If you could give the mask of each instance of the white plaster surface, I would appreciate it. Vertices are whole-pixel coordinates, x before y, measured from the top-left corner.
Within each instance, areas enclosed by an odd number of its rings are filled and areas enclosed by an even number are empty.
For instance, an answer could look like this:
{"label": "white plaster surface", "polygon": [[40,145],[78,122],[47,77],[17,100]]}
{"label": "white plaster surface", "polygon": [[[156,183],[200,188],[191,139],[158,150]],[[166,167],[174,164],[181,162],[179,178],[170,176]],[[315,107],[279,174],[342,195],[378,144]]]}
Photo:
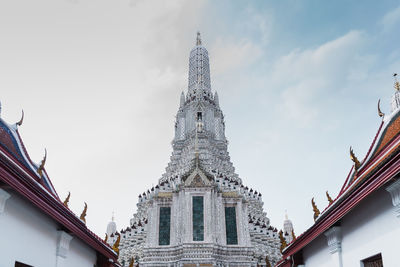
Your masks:
{"label": "white plaster surface", "polygon": [[[393,212],[392,200],[390,194],[383,189],[380,189],[372,194],[348,214],[340,221],[342,232],[342,258],[344,267],[361,266],[361,261],[366,258],[381,253],[383,260],[384,267],[399,267],[399,262],[398,252],[399,250],[398,241],[400,237],[400,222]],[[326,236],[320,235],[307,246],[303,249],[303,256],[306,267],[338,267],[337,253],[331,254],[328,246]]]}
{"label": "white plaster surface", "polygon": [[72,267],[93,267],[96,262],[96,252],[76,237],[73,238],[69,245],[69,251],[65,259],[57,255],[57,250],[60,226],[48,216],[44,214],[30,203],[15,193],[8,191],[12,196],[7,202],[4,212],[0,218],[0,234],[1,238],[0,247],[0,266],[5,267],[14,266],[16,260],[17,261],[37,267]]}

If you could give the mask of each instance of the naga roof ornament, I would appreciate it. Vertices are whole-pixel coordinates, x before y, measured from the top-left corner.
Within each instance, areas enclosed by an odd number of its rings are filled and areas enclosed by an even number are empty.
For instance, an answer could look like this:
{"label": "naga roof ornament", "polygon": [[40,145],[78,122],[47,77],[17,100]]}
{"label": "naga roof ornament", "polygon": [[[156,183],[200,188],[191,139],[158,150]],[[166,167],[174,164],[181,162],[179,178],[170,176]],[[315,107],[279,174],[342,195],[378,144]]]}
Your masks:
{"label": "naga roof ornament", "polygon": [[84,202],[85,205],[83,210],[80,216],[80,218],[86,225],[86,218],[85,220],[87,213],[87,204],[88,203]]}
{"label": "naga roof ornament", "polygon": [[314,196],[311,201],[314,213],[314,221],[316,221],[316,220],[320,214],[320,212],[315,203],[314,198]]}
{"label": "naga roof ornament", "polygon": [[43,172],[44,166],[46,162],[47,156],[47,151],[45,148],[45,154],[43,160],[42,160],[40,165],[38,169],[37,168],[37,172],[41,178],[43,176]]}
{"label": "naga roof ornament", "polygon": [[68,205],[71,193],[69,191],[68,194],[66,198],[63,203],[64,205],[64,206],[68,207]]}
{"label": "naga roof ornament", "polygon": [[16,124],[16,125],[21,126],[23,122],[24,116],[24,112],[22,109],[22,114],[21,118]]}
{"label": "naga roof ornament", "polygon": [[379,117],[383,118],[385,114],[381,111],[380,106],[380,98],[378,101],[378,113]]}
{"label": "naga roof ornament", "polygon": [[358,170],[360,166],[361,165],[359,161],[355,155],[353,150],[351,146],[350,149],[350,158],[354,163],[355,170]]}
{"label": "naga roof ornament", "polygon": [[326,194],[329,204],[333,203],[333,200],[330,196],[327,190],[326,193]]}
{"label": "naga roof ornament", "polygon": [[112,247],[112,248],[117,254],[118,256],[119,254],[119,248],[121,237],[121,236],[119,233],[117,239],[115,242]]}

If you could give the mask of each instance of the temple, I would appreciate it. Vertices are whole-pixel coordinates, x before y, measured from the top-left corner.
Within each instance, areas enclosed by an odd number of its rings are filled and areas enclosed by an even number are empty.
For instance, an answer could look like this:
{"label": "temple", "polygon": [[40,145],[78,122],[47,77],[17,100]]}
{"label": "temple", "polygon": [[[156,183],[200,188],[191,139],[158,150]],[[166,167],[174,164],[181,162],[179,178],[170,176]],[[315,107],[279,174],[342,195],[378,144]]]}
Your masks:
{"label": "temple", "polygon": [[217,92],[212,93],[208,51],[202,44],[200,33],[198,33],[195,47],[190,51],[189,62],[188,89],[186,93],[182,92],[175,124],[175,134],[172,144],[173,151],[168,166],[155,187],[150,188],[138,197],[137,211],[126,228],[118,232],[113,221],[107,227],[108,243],[113,244],[120,237],[120,249],[119,262],[124,266],[135,266],[137,262],[141,266],[172,266],[176,267],[203,266],[223,266],[238,267],[273,266],[281,257],[280,247],[281,243],[277,229],[270,225],[270,221],[263,209],[262,194],[242,184],[242,179],[236,174],[227,149],[228,143],[225,134],[225,123]]}
{"label": "temple", "polygon": [[400,234],[400,101],[400,84],[396,79],[397,74],[395,74],[395,92],[392,98],[391,111],[387,115],[382,112],[378,100],[378,114],[382,119],[376,135],[368,151],[363,160],[359,161],[352,148],[350,148],[350,155],[353,165],[339,193],[334,199],[326,192],[327,199],[329,204],[322,212],[318,209],[317,205],[312,199],[312,205],[314,213],[314,224],[302,234],[290,242],[284,247],[282,260],[278,262],[277,267],[332,267],[355,266],[373,267],[392,266],[398,266],[398,238]]}

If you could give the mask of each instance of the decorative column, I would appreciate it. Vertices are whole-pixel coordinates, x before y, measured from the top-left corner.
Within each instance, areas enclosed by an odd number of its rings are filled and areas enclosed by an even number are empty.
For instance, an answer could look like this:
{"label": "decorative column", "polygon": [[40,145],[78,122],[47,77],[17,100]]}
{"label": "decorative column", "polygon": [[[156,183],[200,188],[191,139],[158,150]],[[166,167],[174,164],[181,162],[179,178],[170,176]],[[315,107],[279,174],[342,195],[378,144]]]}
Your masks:
{"label": "decorative column", "polygon": [[392,203],[394,207],[395,213],[398,218],[400,218],[400,179],[399,179],[386,188],[386,191],[390,193],[392,199]]}
{"label": "decorative column", "polygon": [[339,226],[334,226],[325,232],[324,234],[327,238],[327,241],[330,253],[331,253],[334,264],[335,265],[339,267],[343,267],[342,258],[342,252],[341,243],[342,239],[341,232],[341,227]]}
{"label": "decorative column", "polygon": [[0,214],[4,212],[6,201],[12,196],[4,190],[0,188]]}
{"label": "decorative column", "polygon": [[58,231],[58,235],[59,237],[57,247],[57,256],[59,256],[63,258],[66,258],[68,254],[70,242],[71,241],[73,237],[67,233],[63,231]]}

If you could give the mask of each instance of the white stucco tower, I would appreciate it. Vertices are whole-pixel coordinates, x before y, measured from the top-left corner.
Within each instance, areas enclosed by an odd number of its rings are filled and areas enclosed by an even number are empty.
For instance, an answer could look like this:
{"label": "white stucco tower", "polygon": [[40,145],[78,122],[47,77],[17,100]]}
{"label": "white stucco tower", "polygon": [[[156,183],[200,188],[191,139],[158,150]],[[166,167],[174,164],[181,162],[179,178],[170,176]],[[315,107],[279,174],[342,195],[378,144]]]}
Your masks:
{"label": "white stucco tower", "polygon": [[132,258],[142,266],[216,266],[245,267],[266,266],[266,256],[273,265],[281,256],[279,251],[280,243],[276,227],[272,227],[263,209],[261,194],[243,185],[242,181],[236,173],[227,150],[228,143],[226,139],[224,117],[220,107],[217,93],[212,93],[208,52],[201,42],[200,33],[198,33],[195,47],[190,51],[188,89],[186,95],[182,93],[180,97],[180,105],[176,116],[175,135],[172,144],[173,150],[169,164],[157,185],[139,196],[138,209],[131,220],[129,226],[120,233],[115,233],[109,240],[110,245],[115,242],[116,236],[121,235],[120,262],[127,267]]}

